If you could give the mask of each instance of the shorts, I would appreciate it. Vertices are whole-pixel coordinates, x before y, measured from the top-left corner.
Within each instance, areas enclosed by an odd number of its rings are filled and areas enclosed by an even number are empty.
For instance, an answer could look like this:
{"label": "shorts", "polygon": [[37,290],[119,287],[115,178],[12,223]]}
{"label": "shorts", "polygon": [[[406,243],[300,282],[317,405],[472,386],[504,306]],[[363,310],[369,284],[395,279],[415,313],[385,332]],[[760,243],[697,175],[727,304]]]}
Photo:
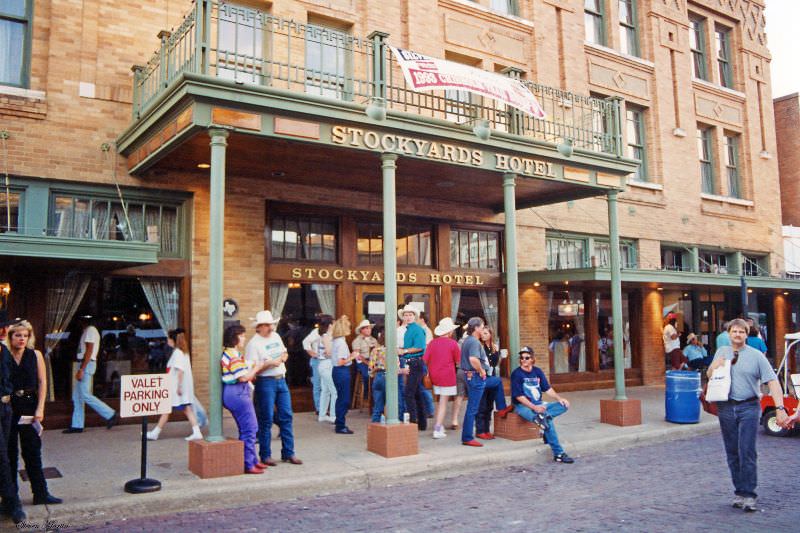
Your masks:
{"label": "shorts", "polygon": [[444,396],[455,396],[457,393],[457,386],[441,386],[433,385],[433,393],[437,395]]}
{"label": "shorts", "polygon": [[467,397],[467,390],[464,371],[459,368],[456,373],[457,389],[457,395],[461,397]]}
{"label": "shorts", "polygon": [[187,406],[191,406],[192,404],[190,403],[186,403],[188,404],[183,404],[175,406],[172,406],[172,410],[175,411],[183,411],[185,410]]}

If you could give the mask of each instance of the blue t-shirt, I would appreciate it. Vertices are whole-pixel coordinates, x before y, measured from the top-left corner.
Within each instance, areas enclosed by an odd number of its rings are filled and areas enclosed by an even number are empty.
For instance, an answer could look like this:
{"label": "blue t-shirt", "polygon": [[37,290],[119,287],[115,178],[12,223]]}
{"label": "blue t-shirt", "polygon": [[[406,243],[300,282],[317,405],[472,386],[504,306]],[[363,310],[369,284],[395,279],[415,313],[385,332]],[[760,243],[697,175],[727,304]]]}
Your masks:
{"label": "blue t-shirt", "polygon": [[460,369],[467,371],[475,370],[469,360],[471,356],[480,359],[482,368],[488,371],[490,367],[484,350],[480,342],[474,336],[469,336],[462,342],[461,349]]}
{"label": "blue t-shirt", "polygon": [[719,348],[723,346],[731,346],[730,337],[727,331],[723,331],[717,335],[716,340],[716,348]]}
{"label": "blue t-shirt", "polygon": [[689,361],[693,361],[697,359],[701,359],[706,357],[707,353],[706,349],[702,346],[692,344],[688,344],[683,350],[684,354]]}
{"label": "blue t-shirt", "polygon": [[419,351],[413,354],[403,355],[410,358],[417,357],[421,357],[424,353],[426,346],[426,338],[425,331],[417,324],[412,322],[411,324],[406,325],[406,331],[403,338],[403,344],[402,348],[409,349],[418,349]]}
{"label": "blue t-shirt", "polygon": [[520,396],[526,396],[529,401],[535,405],[543,404],[542,393],[547,392],[551,388],[543,371],[538,367],[534,366],[530,372],[524,371],[522,367],[519,367],[512,372],[510,380],[511,382],[511,393],[512,403],[516,405],[520,403],[516,398]]}
{"label": "blue t-shirt", "polygon": [[756,336],[748,336],[746,340],[746,344],[762,352],[763,353],[767,353],[768,349],[764,341],[760,338]]}

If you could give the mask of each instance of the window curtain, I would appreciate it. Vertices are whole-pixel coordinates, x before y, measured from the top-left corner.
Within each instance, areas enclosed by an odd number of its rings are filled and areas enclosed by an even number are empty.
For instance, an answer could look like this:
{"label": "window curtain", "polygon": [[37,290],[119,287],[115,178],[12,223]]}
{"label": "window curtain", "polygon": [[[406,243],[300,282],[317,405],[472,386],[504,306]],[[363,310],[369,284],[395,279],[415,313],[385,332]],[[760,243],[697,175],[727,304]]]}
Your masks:
{"label": "window curtain", "polygon": [[178,327],[179,301],[179,280],[175,279],[159,278],[141,278],[139,279],[147,300],[155,316],[165,333]]}
{"label": "window curtain", "polygon": [[45,329],[45,359],[48,381],[47,401],[54,401],[53,375],[51,360],[51,354],[61,340],[61,335],[71,321],[86,292],[90,279],[89,275],[82,275],[68,274],[62,279],[55,277],[50,278],[47,290]]}
{"label": "window curtain", "polygon": [[419,234],[420,251],[419,264],[428,266],[431,265],[431,233],[426,231]]}
{"label": "window curtain", "polygon": [[109,231],[109,211],[108,202],[104,201],[94,201],[92,207],[91,238],[97,240],[107,240]]}
{"label": "window curtain", "polygon": [[318,299],[322,313],[336,317],[335,285],[329,284],[312,284],[312,290],[314,290]]}
{"label": "window curtain", "polygon": [[460,305],[461,293],[461,289],[455,288],[451,288],[451,318],[455,321],[457,317],[458,311]]}
{"label": "window curtain", "polygon": [[0,82],[5,83],[19,83],[23,57],[22,50],[22,46],[25,38],[24,25],[12,22],[8,22],[4,24],[0,24],[0,50],[5,50],[4,57],[4,61],[0,61]]}
{"label": "window curtain", "polygon": [[145,242],[145,230],[142,204],[128,204],[128,215],[131,226],[131,240],[141,242]]}
{"label": "window curtain", "polygon": [[289,287],[287,283],[270,283],[270,309],[274,318],[279,318],[282,314],[287,299]]}
{"label": "window curtain", "polygon": [[498,294],[496,290],[480,289],[478,292],[482,308],[487,324],[491,327],[495,337],[497,336],[498,328]]}
{"label": "window curtain", "polygon": [[161,228],[160,233],[161,245],[161,249],[163,252],[174,253],[178,253],[177,220],[177,209],[170,207],[163,207],[161,215]]}

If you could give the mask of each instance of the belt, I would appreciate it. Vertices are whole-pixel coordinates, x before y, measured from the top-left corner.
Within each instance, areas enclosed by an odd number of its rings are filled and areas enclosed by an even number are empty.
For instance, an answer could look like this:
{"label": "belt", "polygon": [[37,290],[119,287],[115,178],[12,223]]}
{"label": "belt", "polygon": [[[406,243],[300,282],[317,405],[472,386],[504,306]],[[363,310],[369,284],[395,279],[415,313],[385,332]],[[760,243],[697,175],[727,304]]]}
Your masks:
{"label": "belt", "polygon": [[282,375],[278,376],[257,376],[257,380],[267,379],[276,380],[280,380],[284,379],[285,375]]}
{"label": "belt", "polygon": [[743,400],[739,400],[729,399],[728,402],[729,403],[736,405],[753,401],[758,400],[758,396],[756,396]]}
{"label": "belt", "polygon": [[11,399],[11,395],[5,395],[1,397],[0,398],[0,403],[6,404],[10,403]]}
{"label": "belt", "polygon": [[406,361],[408,361],[420,359],[422,358],[423,354],[415,355],[405,355],[400,358],[403,359]]}
{"label": "belt", "polygon": [[31,395],[36,392],[36,389],[31,388],[29,389],[22,389],[14,391],[13,390],[13,395],[18,397],[22,397],[26,396]]}

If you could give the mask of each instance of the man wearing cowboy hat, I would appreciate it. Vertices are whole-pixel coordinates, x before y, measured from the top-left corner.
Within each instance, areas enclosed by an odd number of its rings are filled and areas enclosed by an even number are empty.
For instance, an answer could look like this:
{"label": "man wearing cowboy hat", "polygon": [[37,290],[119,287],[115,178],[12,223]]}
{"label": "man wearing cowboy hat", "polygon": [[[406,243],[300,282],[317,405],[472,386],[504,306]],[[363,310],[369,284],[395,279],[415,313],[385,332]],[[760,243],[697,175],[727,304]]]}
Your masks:
{"label": "man wearing cowboy hat", "polygon": [[13,361],[11,353],[6,345],[8,328],[22,320],[18,318],[9,321],[6,311],[0,311],[0,497],[2,497],[2,507],[0,511],[10,516],[16,525],[27,518],[19,499],[17,486],[15,482],[17,473],[12,471],[7,451],[12,421],[11,396],[13,389],[11,381],[11,376]]}
{"label": "man wearing cowboy hat", "polygon": [[352,342],[352,352],[357,353],[356,364],[356,372],[361,375],[363,382],[363,396],[366,401],[369,397],[369,363],[372,356],[373,352],[378,346],[377,340],[372,335],[372,327],[375,325],[371,323],[367,319],[363,319],[358,325],[355,330],[357,334],[356,338]]}
{"label": "man wearing cowboy hat", "polygon": [[282,461],[298,465],[303,462],[295,456],[292,424],[293,418],[290,392],[285,378],[286,370],[285,362],[288,358],[288,352],[281,338],[274,329],[278,321],[269,310],[258,311],[253,324],[257,332],[246,345],[245,357],[248,364],[265,365],[265,370],[256,376],[254,400],[258,424],[259,457],[261,462],[270,466],[278,466],[271,456],[271,429],[274,421],[279,427],[282,444],[281,457]]}
{"label": "man wearing cowboy hat", "polygon": [[708,357],[707,351],[695,333],[690,333],[687,337],[687,344],[684,348],[683,351],[688,360],[689,367],[695,370],[698,370],[703,367],[710,365],[712,358]]}
{"label": "man wearing cowboy hat", "polygon": [[410,422],[417,423],[419,431],[425,431],[427,427],[424,398],[421,385],[424,373],[424,364],[422,360],[426,346],[426,335],[422,327],[417,324],[419,316],[419,310],[411,305],[406,305],[398,311],[398,315],[402,320],[406,329],[403,339],[402,347],[398,349],[398,354],[409,370],[404,392],[406,408],[410,416]]}

